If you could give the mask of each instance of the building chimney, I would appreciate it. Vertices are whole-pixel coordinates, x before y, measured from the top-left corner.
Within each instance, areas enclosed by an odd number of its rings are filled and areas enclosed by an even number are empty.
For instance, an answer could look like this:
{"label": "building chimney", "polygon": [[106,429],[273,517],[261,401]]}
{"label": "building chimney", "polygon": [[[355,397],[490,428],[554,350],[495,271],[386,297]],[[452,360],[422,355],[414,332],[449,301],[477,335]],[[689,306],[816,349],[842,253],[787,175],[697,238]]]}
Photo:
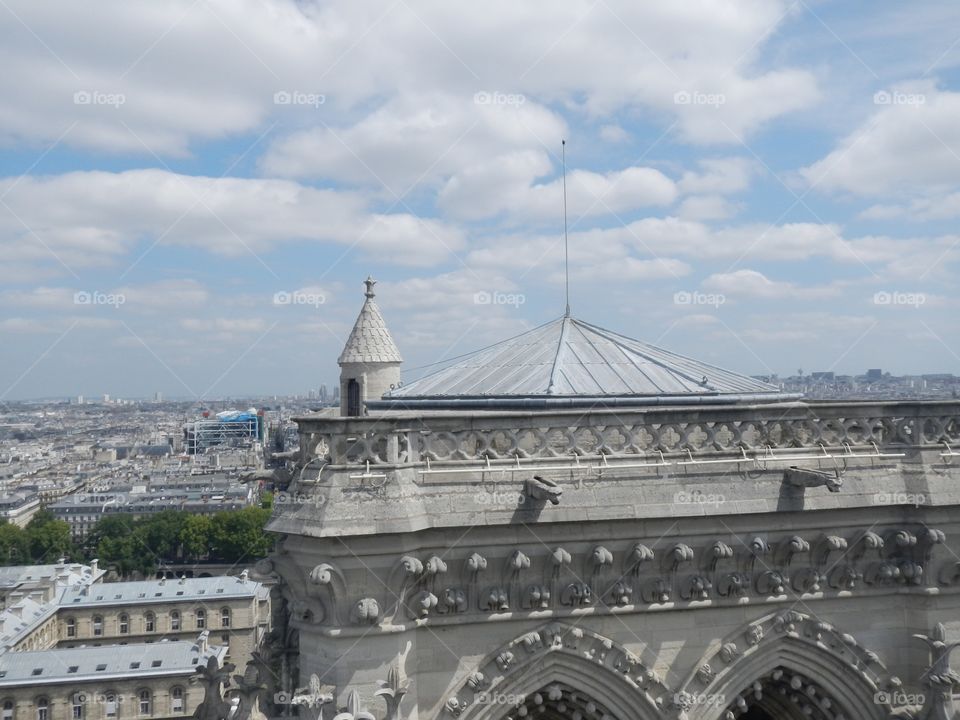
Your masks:
{"label": "building chimney", "polygon": [[96,574],[99,570],[99,561],[96,557],[90,561],[91,574]]}
{"label": "building chimney", "polygon": [[207,653],[209,648],[209,630],[204,630],[199,636],[197,642],[198,651],[202,654]]}
{"label": "building chimney", "polygon": [[239,582],[244,583],[248,580],[249,576],[249,571],[248,569],[244,569],[240,574],[239,577]]}

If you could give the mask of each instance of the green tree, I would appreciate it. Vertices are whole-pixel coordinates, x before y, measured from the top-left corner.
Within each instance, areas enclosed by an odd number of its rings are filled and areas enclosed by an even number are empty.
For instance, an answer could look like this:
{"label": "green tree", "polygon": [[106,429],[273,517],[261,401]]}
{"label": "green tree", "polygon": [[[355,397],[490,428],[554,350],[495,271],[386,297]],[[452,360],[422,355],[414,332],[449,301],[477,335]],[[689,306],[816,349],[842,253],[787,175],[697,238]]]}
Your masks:
{"label": "green tree", "polygon": [[31,560],[29,541],[24,529],[4,521],[0,525],[0,565],[6,566],[28,564]]}
{"label": "green tree", "polygon": [[196,515],[189,515],[184,519],[179,538],[183,552],[184,559],[195,562],[206,558],[210,552],[212,543],[212,522],[210,516]]}
{"label": "green tree", "polygon": [[26,536],[32,561],[37,563],[52,562],[61,557],[67,557],[75,554],[75,548],[72,541],[71,529],[68,523],[54,519],[53,514],[46,510],[42,510],[35,514],[26,527]]}
{"label": "green tree", "polygon": [[264,527],[271,514],[269,510],[250,506],[238,511],[215,513],[212,518],[212,531],[214,551],[218,559],[229,562],[265,557],[271,546],[271,540],[264,532]]}
{"label": "green tree", "polygon": [[188,515],[180,511],[169,510],[148,517],[135,528],[135,534],[141,539],[145,546],[158,556],[158,559],[172,561],[179,559],[181,555],[181,543],[180,536]]}

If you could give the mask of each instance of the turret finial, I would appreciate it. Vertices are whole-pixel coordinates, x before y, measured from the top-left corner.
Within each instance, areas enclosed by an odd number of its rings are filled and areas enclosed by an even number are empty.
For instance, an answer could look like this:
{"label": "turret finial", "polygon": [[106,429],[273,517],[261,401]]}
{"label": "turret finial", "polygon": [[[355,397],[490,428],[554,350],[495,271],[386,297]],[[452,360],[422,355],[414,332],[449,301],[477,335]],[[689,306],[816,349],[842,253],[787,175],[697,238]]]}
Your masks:
{"label": "turret finial", "polygon": [[365,297],[369,298],[373,298],[375,295],[373,287],[376,283],[372,276],[368,276],[368,278],[363,282],[366,286]]}

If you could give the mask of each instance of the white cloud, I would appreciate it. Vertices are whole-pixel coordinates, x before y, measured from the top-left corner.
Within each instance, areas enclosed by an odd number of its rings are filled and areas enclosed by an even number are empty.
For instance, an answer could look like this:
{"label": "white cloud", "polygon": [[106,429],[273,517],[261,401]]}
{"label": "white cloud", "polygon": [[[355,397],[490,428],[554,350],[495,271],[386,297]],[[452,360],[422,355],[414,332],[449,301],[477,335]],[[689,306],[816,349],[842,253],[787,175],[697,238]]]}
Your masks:
{"label": "white cloud", "polygon": [[701,195],[689,197],[683,200],[677,210],[679,217],[690,220],[717,220],[729,218],[737,212],[738,206],[721,196],[717,195]]}
{"label": "white cloud", "polygon": [[97,172],[74,172],[52,177],[0,181],[0,192],[9,191],[4,201],[16,215],[0,212],[0,236],[8,239],[0,245],[5,257],[24,262],[52,262],[52,253],[70,269],[109,264],[128,254],[142,238],[162,244],[187,246],[230,256],[245,256],[268,252],[279,244],[296,241],[333,243],[356,248],[403,265],[431,265],[464,245],[461,231],[435,219],[422,220],[405,213],[386,214],[370,212],[359,194],[317,189],[284,180],[196,177],[155,170],[132,170],[119,173]]}
{"label": "white cloud", "polygon": [[[937,90],[931,82],[897,88],[889,93],[890,103],[878,105],[875,113],[839,143],[830,154],[800,171],[806,180],[824,191],[840,190],[863,196],[924,196],[930,194],[941,194],[960,185],[960,157],[956,148],[960,148],[960,125],[956,120],[960,113],[960,93]],[[895,94],[922,97],[922,102],[894,102]]]}
{"label": "white cloud", "polygon": [[[215,0],[205,3],[177,0],[159,4],[144,0],[109,0],[89,6],[62,0],[42,4],[16,0],[0,18],[5,39],[0,55],[3,67],[31,69],[2,74],[0,91],[6,100],[0,112],[0,138],[16,143],[54,141],[76,122],[62,141],[82,147],[138,153],[185,154],[194,142],[235,136],[265,127],[274,118],[290,124],[310,125],[397,96],[447,94],[464,90],[524,94],[529,101],[554,102],[577,98],[583,112],[595,117],[621,108],[647,108],[678,119],[682,135],[699,142],[736,142],[727,129],[744,135],[772,119],[815,102],[818,93],[812,74],[794,68],[754,69],[765,40],[791,14],[788,0],[753,0],[733,13],[719,0],[672,6],[615,1],[589,6],[497,0],[451,12],[443,2],[389,4],[335,0],[322,6],[288,0]],[[683,90],[722,94],[726,102],[718,108],[676,104],[674,95]],[[323,105],[274,105],[274,93],[286,90],[325,96]],[[122,105],[74,103],[77,91],[123,95]]]}
{"label": "white cloud", "polygon": [[840,291],[840,287],[801,287],[791,282],[771,280],[756,270],[742,269],[731,272],[714,274],[705,279],[702,284],[705,289],[733,298],[772,300],[782,299],[793,300],[806,300],[837,296]]}
{"label": "white cloud", "polygon": [[737,193],[747,189],[756,169],[756,164],[748,159],[739,157],[705,158],[699,162],[699,171],[686,171],[678,183],[678,190],[685,194],[698,194],[727,195]]}
{"label": "white cloud", "polygon": [[326,179],[388,190],[387,199],[405,195],[416,182],[433,187],[460,171],[483,161],[529,151],[544,152],[540,142],[558,144],[566,131],[564,121],[551,111],[531,101],[516,105],[478,104],[474,94],[458,93],[406,94],[394,97],[354,123],[344,126],[324,125],[295,132],[274,142],[261,160],[261,168],[265,173],[289,177]]}
{"label": "white cloud", "polygon": [[[479,219],[505,213],[511,220],[534,222],[552,220],[559,226],[562,217],[563,199],[561,178],[555,178],[549,182],[531,185],[532,180],[550,168],[543,157],[527,154],[506,163],[500,158],[467,169],[450,180],[439,195],[440,206],[452,216],[465,219]],[[581,217],[625,212],[647,206],[666,205],[674,200],[676,193],[674,182],[658,170],[642,167],[632,167],[617,171],[612,171],[604,174],[580,170],[567,172],[568,215],[574,224]]]}
{"label": "white cloud", "polygon": [[600,138],[605,142],[613,144],[618,144],[627,142],[630,138],[630,134],[619,125],[615,124],[606,124],[601,127],[599,134]]}

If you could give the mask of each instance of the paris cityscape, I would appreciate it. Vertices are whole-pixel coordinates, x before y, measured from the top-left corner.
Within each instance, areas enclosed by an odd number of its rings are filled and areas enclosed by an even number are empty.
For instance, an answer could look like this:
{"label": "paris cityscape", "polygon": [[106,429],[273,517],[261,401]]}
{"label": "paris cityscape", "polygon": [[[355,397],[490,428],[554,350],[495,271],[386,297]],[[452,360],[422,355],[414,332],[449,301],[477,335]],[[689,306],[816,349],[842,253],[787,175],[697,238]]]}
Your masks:
{"label": "paris cityscape", "polygon": [[0,166],[0,720],[960,720],[960,380],[960,7],[953,0],[699,0],[689,3],[613,0],[472,4],[413,0],[44,0],[0,0]]}

